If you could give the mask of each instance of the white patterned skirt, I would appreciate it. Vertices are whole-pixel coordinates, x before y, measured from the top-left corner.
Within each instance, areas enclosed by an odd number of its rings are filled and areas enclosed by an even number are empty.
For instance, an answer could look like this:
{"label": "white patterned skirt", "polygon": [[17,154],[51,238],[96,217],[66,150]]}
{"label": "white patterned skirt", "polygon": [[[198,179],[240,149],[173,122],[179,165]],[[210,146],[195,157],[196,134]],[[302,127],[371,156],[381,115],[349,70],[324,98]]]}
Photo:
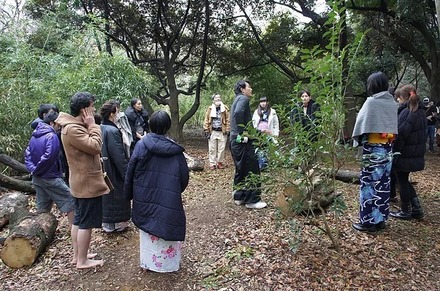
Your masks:
{"label": "white patterned skirt", "polygon": [[140,230],[140,267],[146,269],[156,272],[161,272],[161,273],[178,271],[180,266],[182,243],[181,241],[167,241],[163,239],[150,234]]}

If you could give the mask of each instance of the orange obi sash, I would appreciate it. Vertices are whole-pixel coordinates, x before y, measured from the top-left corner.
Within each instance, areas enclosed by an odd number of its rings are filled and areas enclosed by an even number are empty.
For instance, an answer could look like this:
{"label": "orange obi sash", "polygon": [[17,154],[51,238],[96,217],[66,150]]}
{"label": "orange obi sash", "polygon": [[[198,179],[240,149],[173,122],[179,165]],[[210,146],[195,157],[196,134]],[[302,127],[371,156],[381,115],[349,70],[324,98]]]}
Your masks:
{"label": "orange obi sash", "polygon": [[394,141],[395,137],[395,135],[390,133],[369,133],[368,136],[368,141],[369,143],[378,144],[384,144],[391,143]]}

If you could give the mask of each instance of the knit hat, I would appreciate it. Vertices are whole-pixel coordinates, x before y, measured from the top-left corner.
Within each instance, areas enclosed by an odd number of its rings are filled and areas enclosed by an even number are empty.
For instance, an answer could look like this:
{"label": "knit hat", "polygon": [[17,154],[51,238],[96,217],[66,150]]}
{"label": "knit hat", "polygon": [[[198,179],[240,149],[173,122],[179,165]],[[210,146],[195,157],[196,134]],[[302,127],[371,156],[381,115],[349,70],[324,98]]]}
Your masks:
{"label": "knit hat", "polygon": [[260,98],[259,102],[267,102],[268,101],[266,96],[264,96]]}

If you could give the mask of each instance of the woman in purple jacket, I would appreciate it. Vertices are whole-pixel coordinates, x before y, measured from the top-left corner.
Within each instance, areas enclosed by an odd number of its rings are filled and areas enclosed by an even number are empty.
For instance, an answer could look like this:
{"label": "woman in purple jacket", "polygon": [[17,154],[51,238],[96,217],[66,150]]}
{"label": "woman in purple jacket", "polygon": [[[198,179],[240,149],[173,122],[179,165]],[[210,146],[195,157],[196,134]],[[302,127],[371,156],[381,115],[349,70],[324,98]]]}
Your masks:
{"label": "woman in purple jacket", "polygon": [[188,185],[189,177],[189,171],[186,160],[183,154],[184,148],[176,143],[165,135],[171,126],[171,119],[165,111],[156,111],[150,118],[150,132],[137,143],[129,162],[126,174],[124,187],[126,197],[133,200],[132,221],[140,230],[140,267],[146,269],[157,272],[173,272],[179,270],[180,264],[182,243],[185,239],[186,225],[185,211],[183,207],[181,194]]}

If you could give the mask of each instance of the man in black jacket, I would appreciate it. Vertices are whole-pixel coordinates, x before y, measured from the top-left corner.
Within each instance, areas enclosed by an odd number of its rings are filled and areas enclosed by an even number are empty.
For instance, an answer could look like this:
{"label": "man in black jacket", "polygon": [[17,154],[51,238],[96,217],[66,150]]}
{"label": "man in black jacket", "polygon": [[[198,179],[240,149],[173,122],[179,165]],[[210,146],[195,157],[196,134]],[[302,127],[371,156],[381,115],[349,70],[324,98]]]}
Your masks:
{"label": "man in black jacket", "polygon": [[[235,167],[234,186],[234,200],[236,205],[241,205],[245,204],[246,207],[252,209],[258,209],[266,207],[266,203],[261,201],[261,184],[259,180],[260,171],[257,158],[255,154],[255,149],[250,138],[246,134],[246,128],[252,125],[252,116],[249,104],[249,100],[252,95],[252,90],[249,81],[239,80],[235,86],[234,91],[236,95],[230,111],[230,142],[231,152],[234,162]],[[258,175],[253,177],[250,181],[245,181],[251,174]],[[243,184],[246,182],[246,186]]]}

